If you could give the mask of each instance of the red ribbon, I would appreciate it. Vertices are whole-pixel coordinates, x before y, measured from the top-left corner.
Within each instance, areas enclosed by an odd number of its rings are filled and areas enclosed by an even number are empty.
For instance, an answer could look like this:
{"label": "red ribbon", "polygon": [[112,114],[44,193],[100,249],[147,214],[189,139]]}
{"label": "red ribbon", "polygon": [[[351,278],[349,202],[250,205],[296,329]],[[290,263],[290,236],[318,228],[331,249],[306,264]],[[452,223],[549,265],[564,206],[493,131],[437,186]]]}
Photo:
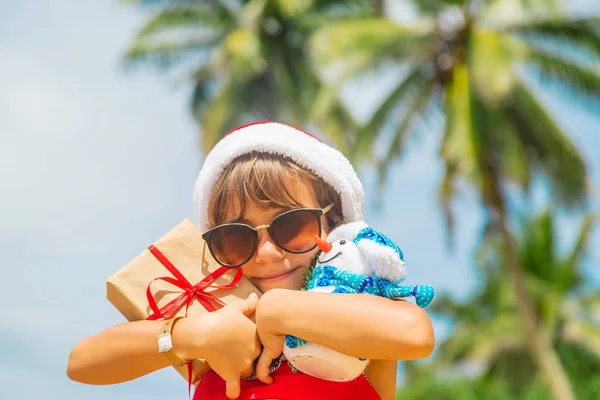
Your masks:
{"label": "red ribbon", "polygon": [[[154,245],[150,245],[148,249],[165,267],[174,277],[162,277],[156,278],[149,283],[147,289],[146,293],[149,305],[153,312],[147,319],[154,320],[161,318],[169,319],[185,304],[187,313],[189,306],[195,297],[210,312],[217,310],[209,300],[222,306],[226,305],[221,300],[211,293],[204,291],[207,288],[213,288],[217,290],[230,289],[236,286],[239,282],[242,276],[242,272],[239,268],[231,283],[224,285],[211,285],[216,279],[231,269],[226,267],[221,267],[210,274],[193,286],[170,261]],[[165,281],[183,290],[180,295],[159,309],[150,289],[151,284],[157,280]]]}
{"label": "red ribbon", "polygon": [[[153,279],[148,285],[146,292],[148,302],[153,313],[148,316],[146,320],[156,320],[160,318],[169,319],[185,304],[186,308],[186,317],[189,307],[195,296],[209,312],[216,311],[215,307],[209,300],[222,306],[226,305],[222,301],[211,293],[203,291],[207,288],[213,288],[217,290],[234,288],[242,278],[242,271],[238,268],[232,282],[226,285],[210,285],[217,279],[231,269],[226,267],[221,267],[208,275],[194,286],[185,277],[168,259],[164,254],[157,249],[154,245],[150,245],[148,249],[163,265],[174,277],[161,277]],[[161,280],[169,283],[183,290],[183,293],[159,309],[150,289],[151,284],[157,280]],[[187,362],[188,374],[188,395],[191,396],[192,371],[192,362]]]}

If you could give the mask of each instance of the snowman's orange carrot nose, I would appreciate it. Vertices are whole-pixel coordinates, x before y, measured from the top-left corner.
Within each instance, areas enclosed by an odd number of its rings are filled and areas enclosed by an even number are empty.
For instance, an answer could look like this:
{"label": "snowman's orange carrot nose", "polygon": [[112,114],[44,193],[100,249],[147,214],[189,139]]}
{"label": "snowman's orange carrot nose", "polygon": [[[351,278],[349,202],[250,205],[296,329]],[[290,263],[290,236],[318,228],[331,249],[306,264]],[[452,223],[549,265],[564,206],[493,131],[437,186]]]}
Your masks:
{"label": "snowman's orange carrot nose", "polygon": [[333,248],[332,244],[322,239],[318,236],[315,236],[315,240],[317,245],[322,251],[327,253],[328,252]]}

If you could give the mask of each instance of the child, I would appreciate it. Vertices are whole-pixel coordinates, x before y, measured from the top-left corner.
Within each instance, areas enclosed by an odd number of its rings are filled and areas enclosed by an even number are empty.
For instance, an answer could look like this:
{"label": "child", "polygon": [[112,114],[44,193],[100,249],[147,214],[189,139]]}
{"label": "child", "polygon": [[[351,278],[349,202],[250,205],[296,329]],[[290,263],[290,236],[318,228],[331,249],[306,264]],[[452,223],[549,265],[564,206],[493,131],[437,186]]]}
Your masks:
{"label": "child", "polygon": [[[427,315],[421,308],[406,301],[396,301],[369,295],[319,293],[300,291],[305,273],[317,251],[314,239],[316,234],[324,238],[336,225],[363,219],[363,193],[362,186],[352,166],[342,154],[305,132],[280,123],[260,122],[238,128],[225,136],[207,156],[196,182],[194,201],[197,225],[206,231],[204,237],[214,258],[222,265],[240,269],[264,295],[258,300],[252,297],[214,312],[178,319],[172,328],[173,351],[180,359],[207,359],[212,369],[196,386],[194,400],[249,399],[378,399],[394,399],[397,361],[427,357],[433,350],[434,338],[432,325]],[[131,380],[169,365],[165,357],[157,351],[157,337],[163,321],[134,321],[109,328],[78,343],[71,352],[67,372],[71,379],[90,384],[109,384]],[[372,359],[364,375],[350,382],[333,382],[317,379],[293,370],[281,356],[285,333],[332,348],[348,355]],[[254,312],[256,324],[246,317]]]}

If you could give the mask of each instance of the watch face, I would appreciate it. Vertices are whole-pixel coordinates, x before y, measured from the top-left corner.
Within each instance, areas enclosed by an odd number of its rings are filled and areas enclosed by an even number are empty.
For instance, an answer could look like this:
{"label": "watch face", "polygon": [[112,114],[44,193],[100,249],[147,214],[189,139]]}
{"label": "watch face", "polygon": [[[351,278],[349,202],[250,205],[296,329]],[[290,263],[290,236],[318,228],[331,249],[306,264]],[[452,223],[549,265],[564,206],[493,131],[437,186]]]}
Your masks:
{"label": "watch face", "polygon": [[165,334],[158,335],[158,346],[159,352],[167,352],[171,350],[172,348],[171,335],[167,333]]}

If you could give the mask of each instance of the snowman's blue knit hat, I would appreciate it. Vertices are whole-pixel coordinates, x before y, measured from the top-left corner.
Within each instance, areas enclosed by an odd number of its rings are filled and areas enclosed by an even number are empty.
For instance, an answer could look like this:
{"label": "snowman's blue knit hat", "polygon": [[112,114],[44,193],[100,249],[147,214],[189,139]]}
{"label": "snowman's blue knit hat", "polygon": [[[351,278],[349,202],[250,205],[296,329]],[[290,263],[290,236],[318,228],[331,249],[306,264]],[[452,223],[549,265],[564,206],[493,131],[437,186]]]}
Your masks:
{"label": "snowman's blue knit hat", "polygon": [[369,227],[366,227],[358,232],[357,236],[353,240],[354,243],[357,243],[362,240],[370,240],[380,245],[388,247],[395,251],[399,256],[402,261],[405,261],[403,253],[399,247],[390,239],[385,235]]}

